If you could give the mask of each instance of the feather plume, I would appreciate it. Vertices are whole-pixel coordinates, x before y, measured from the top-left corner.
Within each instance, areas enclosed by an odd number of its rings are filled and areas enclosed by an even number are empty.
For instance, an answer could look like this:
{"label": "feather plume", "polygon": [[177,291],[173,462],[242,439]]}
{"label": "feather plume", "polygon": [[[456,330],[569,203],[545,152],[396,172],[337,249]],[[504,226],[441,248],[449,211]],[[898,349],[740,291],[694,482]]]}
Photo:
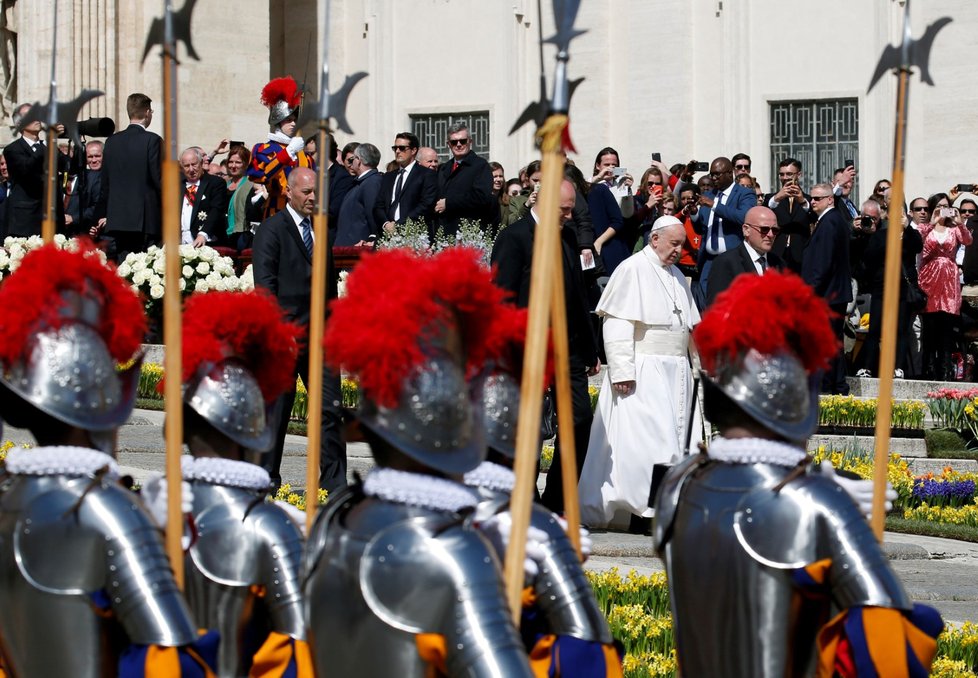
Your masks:
{"label": "feather plume", "polygon": [[183,315],[182,369],[184,383],[194,377],[202,365],[215,364],[232,356],[240,360],[257,381],[266,402],[272,401],[295,384],[299,340],[304,333],[300,326],[285,320],[284,313],[274,298],[261,289],[248,292],[213,292],[192,295],[186,302]]}
{"label": "feather plume", "polygon": [[59,249],[50,243],[27,254],[16,271],[5,280],[0,289],[0,362],[8,368],[23,356],[33,334],[48,329],[57,329],[68,323],[78,321],[68,312],[70,301],[65,299],[64,293],[73,292],[95,301],[99,309],[99,318],[94,328],[102,338],[111,356],[120,364],[129,361],[139,348],[146,331],[146,322],[142,303],[139,297],[117,273],[113,264],[103,262],[90,245],[81,244],[76,252]]}
{"label": "feather plume", "polygon": [[[492,325],[487,341],[487,353],[499,370],[507,372],[520,379],[522,378],[527,330],[528,314],[527,309],[522,309],[508,303],[501,306]],[[544,377],[545,381],[544,388],[548,387],[553,378],[555,370],[552,335],[548,339],[546,362]]]}
{"label": "feather plume", "polygon": [[743,275],[736,278],[731,286],[711,305],[694,331],[694,339],[704,367],[708,373],[713,373],[719,360],[736,360],[751,347],[764,354],[771,354],[781,350],[789,351],[798,357],[809,374],[826,367],[838,351],[839,340],[832,331],[829,321],[833,314],[826,302],[795,274],[769,271],[763,276]]}
{"label": "feather plume", "polygon": [[264,106],[268,107],[272,106],[279,101],[284,100],[292,107],[298,106],[301,103],[302,93],[294,79],[290,76],[272,79],[262,90],[261,95],[261,102]]}
{"label": "feather plume", "polygon": [[462,247],[452,247],[432,257],[419,256],[403,250],[390,250],[364,257],[347,280],[347,296],[333,301],[324,339],[326,359],[335,369],[341,367],[356,375],[365,394],[378,405],[392,407],[397,404],[404,379],[425,360],[421,344],[436,337],[445,326],[457,326],[464,342],[468,371],[480,370],[489,356],[487,340],[502,298],[502,291],[492,283],[489,270],[482,265],[478,251]]}

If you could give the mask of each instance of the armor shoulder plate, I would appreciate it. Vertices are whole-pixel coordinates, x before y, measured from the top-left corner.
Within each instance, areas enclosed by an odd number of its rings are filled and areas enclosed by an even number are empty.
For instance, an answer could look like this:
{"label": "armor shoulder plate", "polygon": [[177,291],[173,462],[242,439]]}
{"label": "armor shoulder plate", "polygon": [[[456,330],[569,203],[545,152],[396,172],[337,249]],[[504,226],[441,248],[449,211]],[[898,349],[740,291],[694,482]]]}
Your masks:
{"label": "armor shoulder plate", "polygon": [[246,519],[246,506],[222,502],[211,505],[200,512],[195,519],[198,537],[189,552],[194,564],[205,576],[213,581],[227,586],[238,587],[250,585],[257,581],[259,562],[256,556],[261,544],[256,532]]}
{"label": "armor shoulder plate", "polygon": [[676,515],[676,511],[683,488],[687,480],[697,468],[704,464],[707,458],[702,454],[688,457],[668,471],[664,478],[655,502],[655,507],[653,531],[653,545],[657,552],[661,555],[672,534],[672,528]]}
{"label": "armor shoulder plate", "polygon": [[377,616],[392,627],[412,633],[440,633],[448,611],[453,610],[459,600],[478,598],[486,591],[494,593],[500,588],[498,572],[490,546],[472,530],[462,528],[458,517],[441,515],[411,518],[379,532],[368,542],[361,561],[360,574],[361,588],[365,601]]}
{"label": "armor shoulder plate", "polygon": [[324,507],[318,511],[315,520],[306,540],[306,547],[304,552],[303,581],[307,581],[314,571],[321,559],[322,552],[326,545],[329,527],[338,515],[348,510],[363,498],[362,486],[357,484],[344,487],[330,495]]}
{"label": "armor shoulder plate", "polygon": [[265,600],[270,610],[274,630],[300,640],[306,640],[306,629],[302,609],[301,573],[303,550],[303,540],[300,530],[288,515],[279,507],[270,503],[264,503],[257,506],[248,517],[264,546],[261,573],[261,582],[265,587]]}

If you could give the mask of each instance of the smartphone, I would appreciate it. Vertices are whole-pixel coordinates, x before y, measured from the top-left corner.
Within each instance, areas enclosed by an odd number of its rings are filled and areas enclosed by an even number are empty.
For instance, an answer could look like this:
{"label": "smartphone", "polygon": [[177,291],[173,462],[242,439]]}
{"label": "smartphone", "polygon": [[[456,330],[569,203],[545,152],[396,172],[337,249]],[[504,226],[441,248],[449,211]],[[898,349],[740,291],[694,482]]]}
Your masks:
{"label": "smartphone", "polygon": [[972,184],[963,183],[957,185],[957,190],[960,192],[972,192],[974,185]]}
{"label": "smartphone", "polygon": [[663,190],[662,186],[658,185],[656,185],[652,187],[652,192],[657,195],[661,196],[663,191]]}
{"label": "smartphone", "polygon": [[955,216],[955,212],[954,208],[946,207],[941,208],[940,215],[942,218],[952,218]]}
{"label": "smartphone", "polygon": [[243,141],[239,141],[233,140],[229,142],[229,146],[232,148],[236,146],[243,146],[245,145]]}
{"label": "smartphone", "polygon": [[852,167],[856,166],[854,160],[850,159],[849,159],[845,161],[844,167],[849,168],[847,167]]}
{"label": "smartphone", "polygon": [[626,168],[622,167],[613,167],[612,170],[612,175],[616,177],[620,177],[626,174],[627,172]]}
{"label": "smartphone", "polygon": [[706,162],[697,162],[694,167],[694,172],[705,172],[709,171],[709,164]]}
{"label": "smartphone", "polygon": [[661,162],[661,154],[657,152],[653,152],[651,155],[652,160],[657,162]]}

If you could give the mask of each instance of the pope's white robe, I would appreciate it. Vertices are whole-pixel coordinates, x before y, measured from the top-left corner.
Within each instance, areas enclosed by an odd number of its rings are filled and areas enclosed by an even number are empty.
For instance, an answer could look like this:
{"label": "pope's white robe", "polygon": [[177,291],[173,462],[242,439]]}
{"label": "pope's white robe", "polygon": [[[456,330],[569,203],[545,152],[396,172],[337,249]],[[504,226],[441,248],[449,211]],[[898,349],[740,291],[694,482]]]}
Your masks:
{"label": "pope's white robe", "polygon": [[[675,462],[684,454],[692,395],[692,377],[688,359],[689,331],[700,319],[687,282],[675,265],[664,267],[649,245],[622,263],[610,278],[596,309],[603,318],[604,345],[608,364],[600,392],[579,487],[582,523],[589,526],[627,525],[631,514],[651,518],[653,512],[648,506],[653,464]],[[635,380],[635,390],[627,396],[617,395],[612,384]]]}

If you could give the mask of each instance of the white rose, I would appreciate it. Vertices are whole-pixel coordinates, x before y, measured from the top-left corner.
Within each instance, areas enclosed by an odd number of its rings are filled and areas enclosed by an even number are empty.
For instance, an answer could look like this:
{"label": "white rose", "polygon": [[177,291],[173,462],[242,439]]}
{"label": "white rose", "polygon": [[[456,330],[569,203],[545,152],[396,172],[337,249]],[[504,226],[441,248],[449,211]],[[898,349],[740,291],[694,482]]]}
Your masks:
{"label": "white rose", "polygon": [[184,292],[186,288],[186,279],[182,278],[179,281],[179,288],[181,292]]}
{"label": "white rose", "polygon": [[232,276],[224,279],[224,283],[228,291],[241,291],[241,281],[236,277]]}
{"label": "white rose", "polygon": [[150,255],[154,255],[162,250],[158,247],[159,246],[153,245],[148,248],[147,247],[146,253]]}
{"label": "white rose", "polygon": [[28,237],[26,244],[28,249],[33,249],[41,247],[44,243],[43,239],[40,236],[34,235]]}
{"label": "white rose", "polygon": [[135,272],[132,279],[135,284],[140,285],[147,281],[150,275],[149,272],[144,269]]}
{"label": "white rose", "polygon": [[159,275],[151,274],[148,280],[151,287],[153,286],[162,285],[162,279]]}
{"label": "white rose", "polygon": [[67,242],[67,238],[62,234],[56,234],[53,240],[56,245],[63,248],[66,242]]}
{"label": "white rose", "polygon": [[117,269],[117,273],[124,278],[128,278],[132,275],[132,271],[131,267],[128,263],[124,261]]}
{"label": "white rose", "polygon": [[155,272],[161,275],[165,273],[165,259],[161,257],[155,260],[152,267]]}
{"label": "white rose", "polygon": [[137,257],[136,258],[136,253],[134,253],[130,252],[126,257],[124,261],[126,263],[130,263],[134,262]]}
{"label": "white rose", "polygon": [[222,278],[216,282],[213,288],[216,291],[224,292],[228,290],[226,279]]}
{"label": "white rose", "polygon": [[198,258],[197,251],[191,244],[185,244],[179,246],[179,255],[183,258],[189,260],[195,260]]}
{"label": "white rose", "polygon": [[210,271],[210,265],[206,261],[202,261],[196,265],[196,271],[202,275],[207,275]]}
{"label": "white rose", "polygon": [[208,274],[205,278],[207,280],[208,284],[212,286],[223,278],[217,273],[212,271],[212,272]]}
{"label": "white rose", "polygon": [[215,270],[219,273],[224,276],[234,276],[234,270],[233,266],[228,262],[223,261],[219,261],[215,266]]}
{"label": "white rose", "polygon": [[195,286],[194,291],[200,293],[204,293],[209,291],[210,287],[205,279],[201,279],[196,282]]}
{"label": "white rose", "polygon": [[143,272],[146,268],[146,264],[144,260],[140,259],[136,259],[131,263],[131,267],[133,271],[138,272]]}
{"label": "white rose", "polygon": [[184,265],[181,272],[183,277],[188,279],[193,276],[194,272],[193,268],[188,265]]}
{"label": "white rose", "polygon": [[199,253],[200,259],[207,262],[213,262],[219,257],[215,249],[205,246],[199,249]]}
{"label": "white rose", "polygon": [[150,296],[154,299],[161,299],[164,295],[164,286],[157,284],[151,286],[150,291]]}

